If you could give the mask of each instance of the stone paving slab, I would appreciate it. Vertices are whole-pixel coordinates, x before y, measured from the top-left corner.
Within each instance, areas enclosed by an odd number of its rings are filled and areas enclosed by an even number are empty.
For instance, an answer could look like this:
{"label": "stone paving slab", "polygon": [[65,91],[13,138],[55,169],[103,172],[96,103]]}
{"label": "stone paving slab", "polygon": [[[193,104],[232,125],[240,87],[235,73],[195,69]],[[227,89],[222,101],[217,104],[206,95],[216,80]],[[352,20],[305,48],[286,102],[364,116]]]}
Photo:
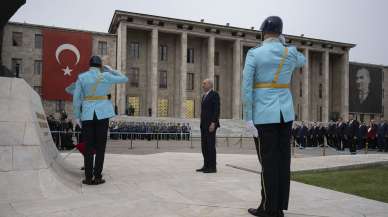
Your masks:
{"label": "stone paving slab", "polygon": [[[93,216],[116,217],[158,216],[167,217],[204,217],[233,216],[250,217],[246,210],[251,207],[256,207],[260,198],[260,175],[227,166],[225,164],[231,164],[258,170],[260,169],[255,155],[218,154],[218,173],[214,174],[198,173],[194,170],[202,165],[202,156],[198,153],[161,153],[149,155],[120,155],[110,154],[106,155],[104,173],[107,183],[97,186],[88,186],[82,185],[80,192],[59,192],[62,196],[47,194],[33,195],[33,191],[28,194],[34,196],[25,198],[21,195],[12,197],[10,201],[0,200],[0,217],[41,217],[45,216],[64,217],[82,217]],[[334,191],[295,182],[291,182],[290,206],[286,213],[287,217],[338,217],[361,216],[386,217],[388,212],[388,204]],[[293,158],[293,170],[300,170],[333,167],[341,165],[368,163],[388,160],[388,155],[339,156],[303,158]],[[83,160],[81,154],[72,154],[66,160],[76,167],[81,167]],[[0,180],[5,174],[0,172]],[[45,187],[40,184],[39,188]]]}

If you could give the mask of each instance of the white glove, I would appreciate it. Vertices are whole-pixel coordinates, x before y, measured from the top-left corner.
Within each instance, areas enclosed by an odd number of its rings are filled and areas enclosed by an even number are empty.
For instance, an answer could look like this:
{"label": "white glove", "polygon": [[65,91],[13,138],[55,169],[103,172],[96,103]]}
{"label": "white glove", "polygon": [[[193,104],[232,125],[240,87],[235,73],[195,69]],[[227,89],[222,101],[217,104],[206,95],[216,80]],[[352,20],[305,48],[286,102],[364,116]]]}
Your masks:
{"label": "white glove", "polygon": [[81,119],[75,119],[75,124],[80,126],[82,129],[82,124],[80,120]]}
{"label": "white glove", "polygon": [[257,129],[254,125],[253,121],[251,120],[252,121],[247,121],[246,124],[246,128],[247,132],[253,136],[254,137],[258,137],[258,133]]}
{"label": "white glove", "polygon": [[287,45],[286,42],[284,35],[281,35],[278,37],[281,43],[285,46]]}
{"label": "white glove", "polygon": [[104,65],[104,69],[108,71],[113,71],[112,67],[108,65]]}

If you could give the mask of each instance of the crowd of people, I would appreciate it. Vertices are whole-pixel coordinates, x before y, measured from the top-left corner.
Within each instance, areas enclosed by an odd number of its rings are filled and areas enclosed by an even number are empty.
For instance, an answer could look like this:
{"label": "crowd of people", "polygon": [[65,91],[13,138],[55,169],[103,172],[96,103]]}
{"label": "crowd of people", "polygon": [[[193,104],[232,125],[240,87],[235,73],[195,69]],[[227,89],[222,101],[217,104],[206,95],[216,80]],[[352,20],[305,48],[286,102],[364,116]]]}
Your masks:
{"label": "crowd of people", "polygon": [[56,118],[52,115],[49,115],[47,119],[48,123],[52,136],[54,142],[58,150],[70,150],[74,148],[74,146],[73,137],[75,136],[78,144],[79,140],[79,136],[81,129],[82,128],[78,125],[74,126],[71,120],[67,116],[66,111],[65,113],[64,111],[60,113],[60,118]]}
{"label": "crowd of people", "polygon": [[349,121],[345,122],[340,117],[337,122],[331,121],[327,124],[319,123],[307,123],[303,122],[300,124],[294,124],[292,131],[292,135],[295,142],[295,145],[302,149],[306,147],[312,147],[323,146],[326,138],[327,145],[328,145],[340,151],[342,151],[348,148],[352,154],[355,154],[357,149],[365,149],[368,144],[368,149],[375,149],[380,152],[388,152],[388,124],[386,120],[381,120],[377,124],[373,119],[368,124],[354,120],[352,115],[350,115]]}
{"label": "crowd of people", "polygon": [[189,140],[190,138],[191,127],[190,127],[189,123],[159,123],[153,122],[120,122],[112,121],[109,127],[110,139],[115,140],[125,140],[129,139],[136,140]]}
{"label": "crowd of people", "polygon": [[[109,125],[109,131],[110,139],[115,140],[165,140],[189,140],[190,138],[191,128],[189,123],[174,123],[138,122],[111,121]],[[74,148],[75,142],[79,143],[81,132],[81,128],[78,124],[74,125],[65,112],[60,112],[60,118],[56,118],[52,115],[48,115],[48,122],[51,132],[53,140],[58,150],[70,150]]]}

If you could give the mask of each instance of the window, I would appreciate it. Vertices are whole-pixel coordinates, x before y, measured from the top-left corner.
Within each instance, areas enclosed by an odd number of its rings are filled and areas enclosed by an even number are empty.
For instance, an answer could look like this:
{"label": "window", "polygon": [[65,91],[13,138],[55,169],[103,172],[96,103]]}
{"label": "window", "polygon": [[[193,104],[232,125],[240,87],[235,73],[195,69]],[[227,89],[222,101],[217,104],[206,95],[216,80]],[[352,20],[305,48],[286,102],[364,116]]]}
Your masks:
{"label": "window", "polygon": [[194,101],[193,99],[186,99],[184,103],[184,117],[187,118],[194,118],[195,111],[194,108],[195,108]]}
{"label": "window", "polygon": [[320,106],[319,109],[319,121],[322,122],[322,106]]}
{"label": "window", "polygon": [[65,101],[59,100],[55,102],[57,103],[56,104],[55,106],[56,112],[61,112],[65,110]]}
{"label": "window", "polygon": [[35,60],[34,65],[34,74],[39,75],[42,73],[42,61],[40,60]]}
{"label": "window", "polygon": [[384,99],[384,87],[382,90],[382,99]]}
{"label": "window", "polygon": [[319,75],[322,76],[323,74],[323,67],[322,60],[319,64]]}
{"label": "window", "polygon": [[168,99],[158,99],[158,117],[167,117],[168,115]]}
{"label": "window", "polygon": [[214,90],[218,92],[219,90],[219,86],[220,76],[219,75],[215,75],[214,78]]}
{"label": "window", "polygon": [[161,45],[159,48],[159,53],[160,61],[167,61],[167,46],[165,45]]}
{"label": "window", "polygon": [[98,55],[102,56],[107,55],[107,42],[105,41],[98,41]]}
{"label": "window", "polygon": [[140,98],[136,96],[128,96],[127,98],[128,110],[128,114],[130,113],[131,116],[139,116],[140,114]]}
{"label": "window", "polygon": [[130,68],[129,75],[130,87],[139,87],[139,68]]}
{"label": "window", "polygon": [[138,59],[140,56],[140,49],[139,51],[140,46],[139,42],[131,42],[130,45],[129,51],[129,55],[130,57]]}
{"label": "window", "polygon": [[159,71],[159,88],[167,88],[167,71]]}
{"label": "window", "polygon": [[303,96],[302,85],[303,85],[301,81],[300,83],[299,90],[299,94],[301,98]]}
{"label": "window", "polygon": [[189,90],[194,90],[194,74],[192,73],[187,73],[187,80],[186,89]]}
{"label": "window", "polygon": [[319,98],[322,99],[322,84],[319,84]]}
{"label": "window", "polygon": [[22,46],[22,33],[20,32],[13,32],[12,35],[12,45],[14,46],[18,46],[16,47]]}
{"label": "window", "polygon": [[42,92],[41,90],[41,86],[33,86],[33,88],[40,96]]}
{"label": "window", "polygon": [[187,63],[194,63],[194,48],[188,48],[187,51]]}
{"label": "window", "polygon": [[219,56],[220,58],[219,53],[220,52],[215,52],[214,57],[214,62],[215,66],[219,66],[219,60],[220,62]]}
{"label": "window", "polygon": [[40,34],[35,34],[35,48],[38,49],[42,49],[43,36]]}
{"label": "window", "polygon": [[22,73],[22,59],[14,58],[12,60],[12,71],[14,72],[14,76],[18,78],[19,78]]}

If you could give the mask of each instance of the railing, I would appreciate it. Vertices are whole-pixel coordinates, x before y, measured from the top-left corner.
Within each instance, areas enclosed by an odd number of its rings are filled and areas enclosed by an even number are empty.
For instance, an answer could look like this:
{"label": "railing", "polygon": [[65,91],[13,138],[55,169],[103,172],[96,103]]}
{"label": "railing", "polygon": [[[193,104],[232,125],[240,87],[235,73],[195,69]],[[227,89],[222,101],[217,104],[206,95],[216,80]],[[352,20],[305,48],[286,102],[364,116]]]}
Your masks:
{"label": "railing", "polygon": [[[155,142],[155,148],[159,150],[161,141],[187,141],[190,143],[189,148],[194,149],[193,141],[199,140],[200,142],[201,136],[193,136],[191,132],[189,133],[159,133],[155,132],[149,133],[127,132],[108,132],[108,140],[112,141],[119,140],[128,140],[130,141],[128,149],[134,149],[134,141],[142,141],[147,140],[151,142]],[[216,145],[218,146],[222,145],[221,142],[223,139],[223,144],[225,144],[228,148],[232,146],[236,147],[237,146],[241,149],[243,148],[244,140],[250,141],[248,145],[251,144],[254,148],[254,143],[252,137],[248,136],[238,135],[240,136],[217,136],[217,140]],[[68,136],[72,139],[75,137],[79,142],[80,136],[80,132],[51,131],[54,141],[58,147],[62,147],[63,137]],[[319,156],[324,156],[328,155],[327,150],[330,149],[339,153],[341,152],[336,150],[332,147],[327,144],[327,140],[325,137],[324,141],[324,145],[322,146],[308,147],[306,150],[310,150],[315,149],[315,151],[320,151]],[[303,153],[305,149],[300,149],[296,143],[292,138],[290,143],[291,149],[291,154],[294,158],[298,152]],[[368,141],[364,149],[363,147],[365,155],[369,153]]]}

